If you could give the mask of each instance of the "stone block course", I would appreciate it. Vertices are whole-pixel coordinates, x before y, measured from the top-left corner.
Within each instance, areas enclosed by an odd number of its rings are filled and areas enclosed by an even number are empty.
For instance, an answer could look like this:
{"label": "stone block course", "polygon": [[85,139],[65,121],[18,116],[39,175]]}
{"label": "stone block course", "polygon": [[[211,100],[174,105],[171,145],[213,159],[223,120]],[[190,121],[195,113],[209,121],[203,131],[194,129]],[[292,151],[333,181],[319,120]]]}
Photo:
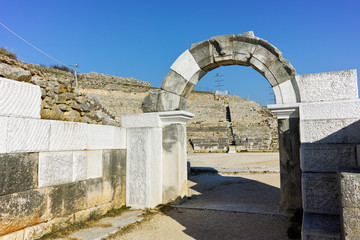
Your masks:
{"label": "stone block course", "polygon": [[50,130],[50,122],[45,120],[32,119],[26,118],[8,118],[7,137],[7,152],[33,152],[48,151],[50,139],[49,140]]}
{"label": "stone block course", "polygon": [[85,124],[81,123],[77,123],[61,121],[50,121],[50,128],[51,126],[50,135],[50,151],[57,151],[80,150],[85,150],[87,147],[87,131],[86,131],[89,126]]}
{"label": "stone block course", "polygon": [[22,117],[35,118],[40,118],[41,96],[41,92],[40,87],[31,84],[15,81],[0,77],[0,116]]}
{"label": "stone block course", "polygon": [[106,126],[90,124],[91,125],[87,125],[87,144],[86,148],[91,150],[92,149],[110,149],[114,148],[114,127],[112,126]]}
{"label": "stone block course", "polygon": [[53,186],[73,182],[73,153],[69,151],[70,152],[39,152],[39,160],[38,181],[39,187]]}
{"label": "stone block course", "polygon": [[4,195],[18,192],[22,192],[28,190],[37,188],[38,184],[38,153],[13,153],[9,154],[0,154],[0,195]]}
{"label": "stone block course", "polygon": [[330,214],[340,214],[339,203],[339,191],[336,177],[336,173],[302,173],[302,185],[303,205],[304,211],[309,213]]}
{"label": "stone block course", "polygon": [[14,232],[23,228],[41,223],[47,221],[47,198],[45,190],[34,190],[0,196],[0,211],[1,215],[0,222],[0,235],[4,235],[8,233]]}
{"label": "stone block course", "polygon": [[340,217],[336,215],[316,214],[312,213],[304,213],[303,219],[302,230],[302,239],[311,240],[340,240],[341,236]]}
{"label": "stone block course", "polygon": [[358,130],[360,127],[360,119],[325,119],[323,120],[301,120],[301,126],[300,131],[301,139],[300,139],[302,143],[332,144],[356,144],[360,142],[360,135],[358,134]]}
{"label": "stone block course", "polygon": [[309,102],[328,101],[341,100],[358,99],[357,75],[356,70],[349,70],[347,71],[343,71],[320,73],[315,74],[299,75],[296,76],[296,80],[299,87],[301,102]]}
{"label": "stone block course", "polygon": [[7,139],[8,121],[9,117],[0,117],[0,153],[6,153],[7,151]]}
{"label": "stone block course", "polygon": [[78,181],[82,180],[87,179],[87,152],[85,151],[75,151],[71,154],[73,154],[73,166],[72,181]]}
{"label": "stone block course", "polygon": [[356,145],[348,144],[301,144],[300,150],[301,154],[301,166],[303,172],[336,172],[340,167],[345,166],[353,166],[357,164],[356,153]]}
{"label": "stone block course", "polygon": [[103,164],[102,157],[102,150],[91,150],[87,151],[87,178],[99,178],[103,176],[103,167],[102,162]]}
{"label": "stone block course", "polygon": [[114,175],[124,175],[126,174],[125,170],[126,158],[126,150],[124,149],[122,150],[104,150],[102,151],[102,155],[103,177],[111,177]]}

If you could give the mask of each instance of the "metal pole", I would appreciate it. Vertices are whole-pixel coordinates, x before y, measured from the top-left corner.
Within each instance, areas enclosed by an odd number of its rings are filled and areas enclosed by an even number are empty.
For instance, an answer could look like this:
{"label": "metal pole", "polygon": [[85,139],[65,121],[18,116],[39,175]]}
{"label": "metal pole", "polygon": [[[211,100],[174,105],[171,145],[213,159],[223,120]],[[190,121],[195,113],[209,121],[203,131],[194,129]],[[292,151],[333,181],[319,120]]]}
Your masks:
{"label": "metal pole", "polygon": [[75,84],[75,89],[78,90],[78,84],[77,75],[75,67],[74,68],[75,82],[76,86]]}

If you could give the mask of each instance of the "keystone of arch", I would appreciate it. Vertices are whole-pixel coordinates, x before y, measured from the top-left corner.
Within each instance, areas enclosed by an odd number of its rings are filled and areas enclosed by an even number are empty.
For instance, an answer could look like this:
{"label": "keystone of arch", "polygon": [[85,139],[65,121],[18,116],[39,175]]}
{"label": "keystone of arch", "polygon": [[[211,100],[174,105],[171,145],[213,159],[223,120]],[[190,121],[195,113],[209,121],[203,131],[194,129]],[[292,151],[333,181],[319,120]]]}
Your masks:
{"label": "keystone of arch", "polygon": [[[200,79],[208,72],[220,66],[235,65],[250,66],[264,76],[273,88],[281,84],[286,82],[290,83],[292,79],[296,76],[296,71],[288,61],[282,57],[282,53],[275,47],[266,41],[255,36],[252,31],[237,35],[228,35],[216,36],[204,41],[194,44],[187,50],[178,57],[171,67],[172,71],[169,72],[164,79],[161,87],[161,91],[155,90],[151,91],[144,101],[142,107],[144,112],[170,111],[177,110],[185,110],[186,99]],[[277,102],[282,103],[284,98],[281,96],[276,96]],[[173,101],[173,103],[165,103],[166,100]],[[291,99],[297,99],[296,96],[291,96]],[[292,91],[291,95],[296,94],[296,91]],[[278,94],[281,90],[274,93]]]}

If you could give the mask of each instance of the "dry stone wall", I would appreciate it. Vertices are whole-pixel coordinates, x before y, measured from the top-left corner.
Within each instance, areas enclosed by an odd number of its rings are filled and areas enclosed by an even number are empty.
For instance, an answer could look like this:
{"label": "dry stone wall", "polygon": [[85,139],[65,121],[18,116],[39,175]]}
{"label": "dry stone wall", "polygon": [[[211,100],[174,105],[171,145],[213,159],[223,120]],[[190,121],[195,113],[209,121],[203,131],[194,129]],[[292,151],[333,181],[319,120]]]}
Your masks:
{"label": "dry stone wall", "polygon": [[25,63],[11,59],[4,55],[0,55],[0,77],[29,83],[40,86],[41,90],[41,97],[42,101],[41,106],[41,119],[47,119],[80,122],[96,124],[113,125],[120,125],[115,121],[115,117],[106,109],[102,106],[96,97],[87,95],[75,90],[74,85],[74,76],[70,73],[55,69],[32,64]]}

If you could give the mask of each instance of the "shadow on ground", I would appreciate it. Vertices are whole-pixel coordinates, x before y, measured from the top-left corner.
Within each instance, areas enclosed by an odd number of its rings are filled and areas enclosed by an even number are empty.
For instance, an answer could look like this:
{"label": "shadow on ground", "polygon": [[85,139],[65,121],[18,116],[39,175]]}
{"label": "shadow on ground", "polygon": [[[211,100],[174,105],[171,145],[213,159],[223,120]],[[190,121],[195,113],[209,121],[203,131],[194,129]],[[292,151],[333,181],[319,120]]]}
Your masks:
{"label": "shadow on ground", "polygon": [[193,239],[244,239],[251,240],[272,239],[276,240],[287,239],[287,231],[290,225],[290,220],[291,216],[279,210],[280,194],[280,189],[271,185],[263,183],[257,180],[266,181],[277,181],[277,174],[250,174],[246,177],[242,176],[226,176],[216,173],[202,173],[200,174],[194,174],[189,177],[190,189],[192,197],[184,203],[163,208],[162,212],[176,221],[186,228],[182,231]]}

